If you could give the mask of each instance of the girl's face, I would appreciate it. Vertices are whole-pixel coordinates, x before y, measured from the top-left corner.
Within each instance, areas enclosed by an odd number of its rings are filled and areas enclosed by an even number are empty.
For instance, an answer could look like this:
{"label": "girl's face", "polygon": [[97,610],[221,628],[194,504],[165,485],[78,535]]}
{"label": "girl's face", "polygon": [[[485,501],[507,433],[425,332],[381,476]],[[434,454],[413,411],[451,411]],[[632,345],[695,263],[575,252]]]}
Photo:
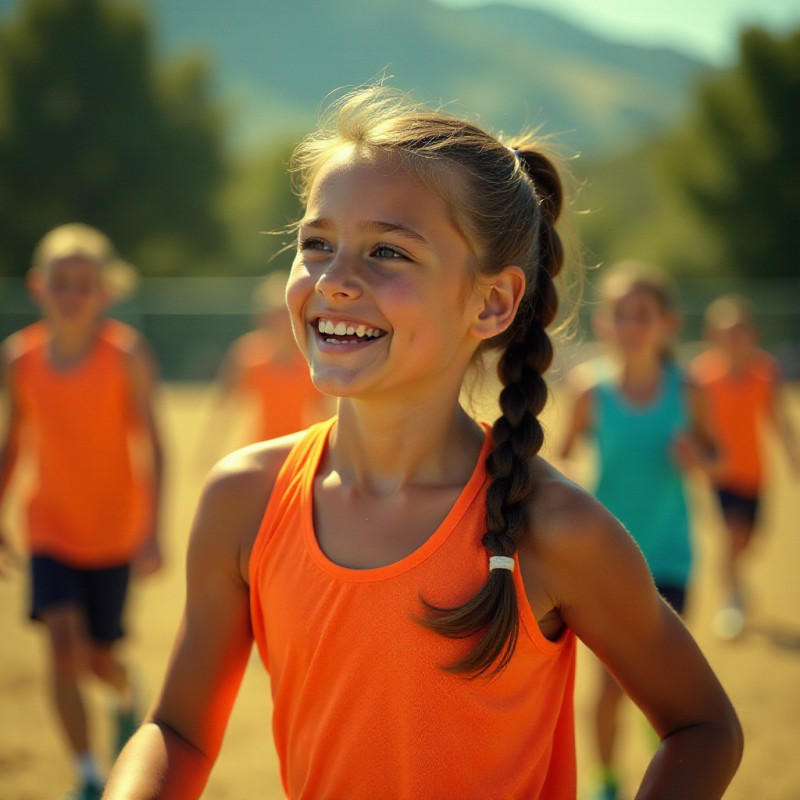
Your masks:
{"label": "girl's face", "polygon": [[348,149],[332,157],[322,168],[311,187],[306,214],[299,227],[298,248],[287,287],[287,300],[297,341],[309,364],[315,384],[322,392],[340,397],[390,392],[392,397],[426,396],[438,381],[447,381],[456,391],[480,339],[471,328],[483,305],[485,292],[471,282],[471,249],[453,224],[447,204],[411,174],[396,167],[388,156],[363,157]]}
{"label": "girl's face", "polygon": [[624,358],[659,358],[669,344],[677,328],[677,316],[663,307],[658,297],[652,292],[640,287],[636,287],[613,301],[609,310],[606,324],[607,336]]}
{"label": "girl's face", "polygon": [[80,255],[51,261],[45,268],[35,287],[35,295],[42,308],[44,315],[54,323],[76,327],[93,325],[106,308],[109,298],[102,279],[101,268],[93,261]]}

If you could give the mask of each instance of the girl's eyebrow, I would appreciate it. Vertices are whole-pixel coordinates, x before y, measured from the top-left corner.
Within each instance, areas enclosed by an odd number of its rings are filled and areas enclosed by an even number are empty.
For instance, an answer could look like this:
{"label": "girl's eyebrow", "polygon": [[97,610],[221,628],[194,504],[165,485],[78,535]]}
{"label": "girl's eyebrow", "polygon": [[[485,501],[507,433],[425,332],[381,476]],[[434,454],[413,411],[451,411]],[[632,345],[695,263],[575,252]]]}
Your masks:
{"label": "girl's eyebrow", "polygon": [[[358,226],[360,230],[367,232],[375,231],[383,233],[397,233],[413,240],[426,248],[430,249],[431,245],[427,239],[417,231],[399,222],[383,221],[375,220],[362,222]],[[326,218],[306,218],[300,221],[300,227],[308,227],[322,229],[331,229],[332,223]]]}

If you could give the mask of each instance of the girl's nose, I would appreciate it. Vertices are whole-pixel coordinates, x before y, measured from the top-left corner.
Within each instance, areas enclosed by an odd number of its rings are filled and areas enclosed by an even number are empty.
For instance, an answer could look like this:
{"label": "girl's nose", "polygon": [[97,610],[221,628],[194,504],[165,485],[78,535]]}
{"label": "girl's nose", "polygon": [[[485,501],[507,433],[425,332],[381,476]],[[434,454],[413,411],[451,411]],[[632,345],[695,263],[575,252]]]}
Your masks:
{"label": "girl's nose", "polygon": [[355,299],[361,295],[362,289],[358,273],[358,266],[355,260],[340,252],[336,254],[334,258],[329,261],[317,279],[315,287],[317,293],[327,299]]}

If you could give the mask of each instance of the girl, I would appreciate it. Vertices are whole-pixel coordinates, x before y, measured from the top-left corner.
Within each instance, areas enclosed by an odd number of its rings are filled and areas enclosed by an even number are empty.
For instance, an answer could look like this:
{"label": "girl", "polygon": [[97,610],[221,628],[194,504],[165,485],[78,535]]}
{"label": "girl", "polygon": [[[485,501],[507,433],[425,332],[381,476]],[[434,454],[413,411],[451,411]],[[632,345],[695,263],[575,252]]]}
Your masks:
{"label": "girl", "polygon": [[[591,434],[596,444],[599,465],[594,495],[624,524],[641,548],[659,592],[678,614],[683,614],[691,563],[689,517],[680,465],[712,467],[712,459],[704,453],[710,441],[699,395],[688,386],[669,356],[669,345],[679,323],[670,287],[662,275],[642,265],[630,262],[618,265],[606,276],[601,291],[602,305],[595,319],[598,334],[610,344],[612,359],[593,362],[596,377],[577,397],[560,456],[568,458],[579,436]],[[617,711],[624,690],[611,674],[604,669],[595,711],[597,745],[603,769],[602,786],[597,798],[613,800],[618,797],[618,782],[614,768],[614,748],[617,730]],[[585,374],[586,366],[577,368]]]}
{"label": "girl", "polygon": [[[245,448],[222,461],[207,482],[193,527],[185,614],[165,683],[149,719],[120,756],[109,785],[107,798],[197,798],[212,767],[253,639],[269,672],[274,703],[273,729],[285,792],[289,798],[575,798],[572,698],[576,634],[597,651],[649,715],[664,741],[642,784],[641,797],[720,797],[738,763],[742,739],[736,717],[721,687],[681,622],[658,597],[635,545],[611,515],[537,456],[551,347],[545,329],[557,311],[553,279],[562,268],[562,246],[554,226],[562,207],[561,181],[551,162],[526,138],[503,144],[467,122],[429,111],[375,87],[347,96],[323,128],[304,142],[295,155],[306,212],[298,227],[298,248],[286,292],[295,334],[319,390],[339,398],[337,416],[302,433]],[[501,353],[502,415],[491,429],[472,420],[458,403],[468,366],[493,349]]]}
{"label": "girl", "polygon": [[752,542],[765,484],[762,452],[764,424],[773,429],[795,475],[800,477],[800,447],[782,396],[782,382],[779,366],[773,357],[758,346],[758,332],[753,309],[745,299],[734,295],[725,295],[710,303],[705,315],[705,331],[710,347],[691,362],[691,375],[706,395],[722,457],[718,470],[711,477],[717,496],[727,535],[723,577],[726,594],[725,603],[714,618],[714,632],[725,640],[735,639],[743,633],[746,621],[742,587],[742,563]]}
{"label": "girl", "polygon": [[[106,309],[131,269],[117,259],[110,241],[102,232],[82,224],[67,224],[50,231],[37,246],[30,275],[31,290],[44,319],[14,334],[3,345],[3,363],[9,402],[8,426],[0,452],[0,497],[7,488],[21,447],[31,452],[37,477],[28,508],[27,546],[31,556],[32,618],[43,622],[49,637],[53,699],[76,765],[80,787],[76,797],[86,800],[100,797],[103,781],[92,754],[81,682],[90,674],[112,687],[119,701],[115,717],[117,752],[135,729],[132,686],[116,645],[123,635],[121,621],[131,567],[141,576],[158,570],[161,561],[157,537],[157,505],[162,469],[161,445],[152,406],[157,371],[148,346],[134,330],[105,316]],[[133,440],[149,451],[147,475],[137,468]]]}

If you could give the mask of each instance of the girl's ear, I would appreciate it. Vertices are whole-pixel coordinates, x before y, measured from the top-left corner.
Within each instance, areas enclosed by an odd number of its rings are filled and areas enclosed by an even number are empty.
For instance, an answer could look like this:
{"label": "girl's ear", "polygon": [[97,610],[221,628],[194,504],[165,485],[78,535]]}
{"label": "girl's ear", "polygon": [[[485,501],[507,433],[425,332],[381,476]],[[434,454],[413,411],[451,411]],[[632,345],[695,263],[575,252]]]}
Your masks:
{"label": "girl's ear", "polygon": [[471,331],[480,339],[489,339],[505,331],[513,321],[520,303],[525,292],[526,280],[523,272],[518,266],[507,266],[496,276],[484,297],[483,306],[477,318],[471,327]]}
{"label": "girl's ear", "polygon": [[44,288],[44,278],[40,270],[36,269],[29,269],[26,275],[26,286],[28,293],[31,298],[37,305],[41,305]]}

